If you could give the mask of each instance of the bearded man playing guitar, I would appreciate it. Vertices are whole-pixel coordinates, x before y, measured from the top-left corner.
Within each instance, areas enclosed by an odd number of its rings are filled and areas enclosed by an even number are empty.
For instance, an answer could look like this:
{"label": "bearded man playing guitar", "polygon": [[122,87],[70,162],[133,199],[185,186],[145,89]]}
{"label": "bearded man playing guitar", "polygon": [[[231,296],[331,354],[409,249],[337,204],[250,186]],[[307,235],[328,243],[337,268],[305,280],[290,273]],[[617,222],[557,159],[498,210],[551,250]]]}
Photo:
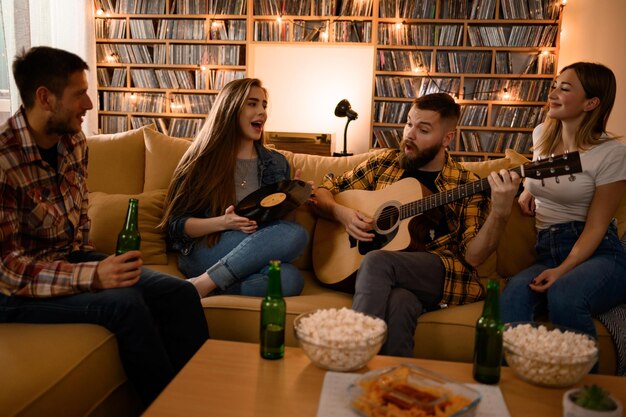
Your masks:
{"label": "bearded man playing guitar", "polygon": [[[483,298],[483,289],[474,269],[485,261],[495,249],[511,212],[513,200],[518,190],[521,178],[518,174],[504,169],[490,174],[488,181],[491,191],[491,208],[487,196],[483,193],[471,194],[414,218],[409,227],[411,245],[404,251],[374,250],[367,252],[358,268],[352,309],[382,318],[388,324],[388,338],[380,354],[412,357],[417,319],[421,313],[445,305],[470,303]],[[405,178],[416,178],[425,194],[438,193],[477,180],[476,176],[451,159],[446,149],[455,136],[455,129],[460,113],[460,107],[449,94],[437,93],[418,97],[411,107],[399,149],[381,152],[335,179],[328,178],[316,191],[315,203],[321,215],[340,222],[351,239],[360,243],[370,242],[375,239],[373,219],[357,210],[338,203],[333,195],[346,190],[379,190]],[[427,220],[431,221],[430,225],[422,225]]]}

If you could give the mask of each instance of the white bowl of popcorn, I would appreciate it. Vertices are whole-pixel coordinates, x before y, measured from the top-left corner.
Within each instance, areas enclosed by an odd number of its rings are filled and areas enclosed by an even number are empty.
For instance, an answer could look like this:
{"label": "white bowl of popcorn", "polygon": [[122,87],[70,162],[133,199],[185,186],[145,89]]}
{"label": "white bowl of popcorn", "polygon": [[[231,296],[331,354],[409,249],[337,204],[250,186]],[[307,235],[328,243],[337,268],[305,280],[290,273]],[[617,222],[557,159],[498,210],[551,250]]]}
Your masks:
{"label": "white bowl of popcorn", "polygon": [[576,384],[591,370],[598,358],[597,342],[590,336],[577,331],[557,326],[547,327],[543,324],[527,322],[506,323],[503,339],[504,355],[507,363],[518,377],[526,381],[540,386],[557,387],[567,387]]}
{"label": "white bowl of popcorn", "polygon": [[299,315],[294,322],[294,333],[302,348],[311,361],[316,365],[322,368],[334,371],[351,371],[359,369],[366,365],[379,351],[386,338],[387,332],[386,323],[381,319],[346,308],[321,309]]}

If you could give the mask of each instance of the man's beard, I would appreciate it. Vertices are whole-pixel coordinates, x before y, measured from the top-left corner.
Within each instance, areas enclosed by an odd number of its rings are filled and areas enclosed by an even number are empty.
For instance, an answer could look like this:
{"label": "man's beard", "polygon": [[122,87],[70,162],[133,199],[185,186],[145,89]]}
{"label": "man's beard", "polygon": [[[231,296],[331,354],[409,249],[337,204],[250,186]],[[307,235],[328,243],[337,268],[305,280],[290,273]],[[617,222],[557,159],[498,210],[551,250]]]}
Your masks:
{"label": "man's beard", "polygon": [[58,108],[54,112],[52,116],[46,123],[45,130],[47,134],[62,135],[73,135],[77,134],[80,130],[75,129],[67,120],[67,115]]}
{"label": "man's beard", "polygon": [[[439,147],[433,146],[429,148],[420,149],[413,143],[404,139],[400,143],[401,152],[399,160],[400,167],[409,172],[413,172],[418,170],[433,160],[437,155],[439,151]],[[408,146],[414,151],[415,155],[408,156],[405,152],[405,147]]]}

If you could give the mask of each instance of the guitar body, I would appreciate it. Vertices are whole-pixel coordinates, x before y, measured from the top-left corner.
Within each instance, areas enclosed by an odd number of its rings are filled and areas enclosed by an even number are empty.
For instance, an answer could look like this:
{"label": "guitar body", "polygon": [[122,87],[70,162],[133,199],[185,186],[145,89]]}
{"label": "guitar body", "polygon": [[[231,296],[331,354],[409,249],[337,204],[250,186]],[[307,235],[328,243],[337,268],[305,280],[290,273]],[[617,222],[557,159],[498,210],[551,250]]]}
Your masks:
{"label": "guitar body", "polygon": [[348,277],[358,269],[364,256],[369,252],[376,249],[383,249],[393,251],[404,250],[408,248],[413,249],[420,244],[411,243],[411,233],[409,233],[409,223],[413,223],[419,216],[409,219],[398,221],[397,208],[402,205],[421,198],[424,194],[421,184],[413,178],[406,178],[380,190],[375,191],[353,190],[348,190],[335,195],[335,199],[338,203],[357,210],[367,216],[375,219],[375,238],[373,242],[360,242],[350,236],[341,223],[321,218],[317,221],[313,239],[313,265],[316,275],[321,282],[328,284],[335,284]]}

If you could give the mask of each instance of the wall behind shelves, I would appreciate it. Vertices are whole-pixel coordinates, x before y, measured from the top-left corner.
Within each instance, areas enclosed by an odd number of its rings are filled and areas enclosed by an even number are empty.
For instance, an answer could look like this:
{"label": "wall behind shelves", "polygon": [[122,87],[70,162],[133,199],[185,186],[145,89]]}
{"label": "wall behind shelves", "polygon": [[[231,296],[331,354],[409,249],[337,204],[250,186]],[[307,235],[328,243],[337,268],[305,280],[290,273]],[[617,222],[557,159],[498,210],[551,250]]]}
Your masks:
{"label": "wall behind shelves", "polygon": [[[608,125],[608,130],[622,136],[626,135],[626,80],[626,56],[622,53],[623,43],[626,38],[626,0],[569,0],[564,11],[559,58],[558,65],[559,69],[571,63],[579,61],[590,61],[602,63],[612,69],[616,76],[617,82],[617,90],[616,101]],[[626,143],[625,137],[622,142]]]}
{"label": "wall behind shelves", "polygon": [[250,53],[249,74],[262,80],[269,93],[269,112],[266,131],[317,133],[333,133],[333,151],[343,151],[343,133],[347,119],[334,116],[334,110],[338,102],[345,98],[351,103],[351,107],[358,113],[358,118],[350,123],[348,130],[348,152],[362,153],[368,150],[371,134],[370,125],[373,94],[372,76],[374,69],[374,50],[373,46],[349,45],[298,45],[262,44],[256,43],[250,45]]}

